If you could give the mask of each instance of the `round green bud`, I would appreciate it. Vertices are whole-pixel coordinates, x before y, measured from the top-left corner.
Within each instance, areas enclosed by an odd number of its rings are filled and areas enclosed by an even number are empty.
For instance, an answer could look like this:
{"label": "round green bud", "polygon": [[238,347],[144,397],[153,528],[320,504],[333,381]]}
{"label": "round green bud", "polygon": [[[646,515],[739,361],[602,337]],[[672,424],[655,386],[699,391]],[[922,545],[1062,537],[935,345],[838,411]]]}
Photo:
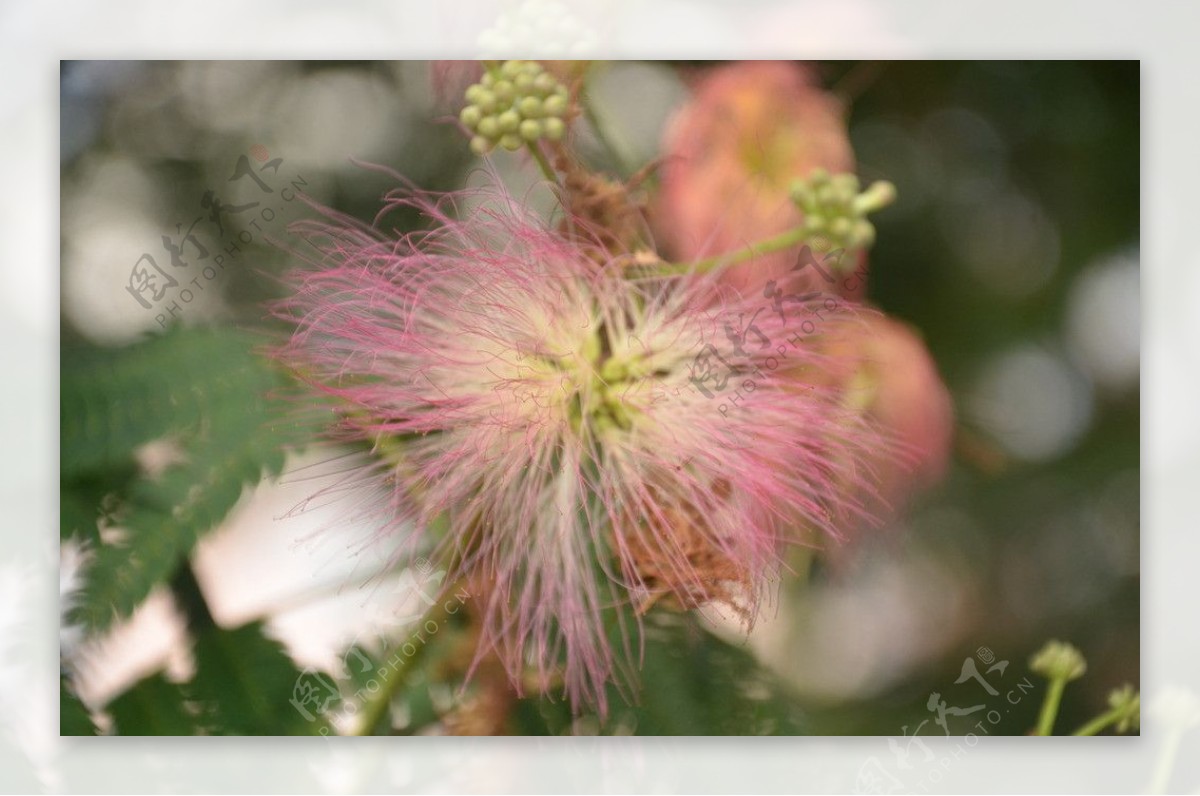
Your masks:
{"label": "round green bud", "polygon": [[543,120],[541,124],[546,138],[553,141],[561,140],[565,134],[566,129],[566,125],[560,118],[554,117],[550,117]]}
{"label": "round green bud", "polygon": [[480,84],[485,87],[488,88],[492,87],[495,81],[495,78],[490,70],[485,70],[480,80]]}
{"label": "round green bud", "polygon": [[1111,691],[1108,698],[1108,705],[1115,710],[1126,709],[1139,701],[1139,696],[1137,691],[1135,691],[1131,685],[1126,684],[1121,687]]}
{"label": "round green bud", "polygon": [[467,103],[473,105],[478,104],[483,95],[487,90],[482,86],[478,84],[473,84],[466,89],[464,96]]}
{"label": "round green bud", "polygon": [[523,95],[528,94],[533,91],[535,76],[527,72],[523,72],[513,77],[513,83],[514,87],[518,93]]}
{"label": "round green bud", "polygon": [[822,216],[815,214],[805,214],[805,227],[811,231],[819,231],[824,229],[826,224],[826,219]]}
{"label": "round green bud", "polygon": [[560,117],[564,114],[567,108],[567,101],[565,97],[558,94],[554,94],[544,100],[542,104],[543,109],[546,115]]}
{"label": "round green bud", "polygon": [[822,184],[816,189],[815,194],[816,202],[823,206],[828,207],[836,205],[837,195],[832,186],[827,184]]}
{"label": "round green bud", "polygon": [[525,71],[524,62],[520,60],[510,60],[504,62],[500,68],[500,72],[503,78],[510,80],[514,79]]}
{"label": "round green bud", "polygon": [[853,224],[851,233],[852,245],[857,248],[865,248],[871,246],[874,242],[876,236],[876,232],[872,223],[864,219],[860,219]]}
{"label": "round green bud", "polygon": [[1073,680],[1083,676],[1087,668],[1086,661],[1078,649],[1068,643],[1052,640],[1031,657],[1029,665],[1034,672],[1050,679]]}
{"label": "round green bud", "polygon": [[1124,733],[1140,727],[1140,695],[1131,685],[1127,684],[1110,692],[1108,700],[1109,706],[1120,715],[1116,728],[1117,732]]}
{"label": "round green bud", "polygon": [[852,229],[852,222],[848,219],[840,216],[835,218],[830,222],[829,229],[830,234],[839,240],[843,240],[850,236]]}
{"label": "round green bud", "polygon": [[516,110],[509,109],[499,114],[497,117],[498,128],[501,133],[511,133],[516,131],[521,121],[520,115]]}
{"label": "round green bud", "polygon": [[542,72],[536,76],[533,86],[534,90],[543,96],[548,95],[555,90],[558,84],[554,76],[546,72]]}
{"label": "round green bud", "polygon": [[520,123],[519,130],[521,137],[527,141],[532,142],[536,141],[541,136],[542,130],[542,126],[538,121],[531,119],[526,119]]}
{"label": "round green bud", "polygon": [[809,175],[807,182],[812,186],[819,186],[825,184],[829,179],[829,173],[823,168],[818,167],[812,170]]}
{"label": "round green bud", "polygon": [[469,129],[475,130],[479,122],[483,116],[482,112],[476,105],[468,105],[461,110],[460,115],[460,122]]}
{"label": "round green bud", "polygon": [[486,155],[491,150],[493,145],[490,140],[480,135],[475,135],[470,142],[470,148],[473,153],[481,157]]}
{"label": "round green bud", "polygon": [[517,102],[516,107],[521,116],[526,119],[536,119],[542,116],[544,111],[542,101],[536,97],[530,96],[524,96]]}
{"label": "round green bud", "polygon": [[490,139],[495,139],[500,133],[498,122],[496,116],[485,116],[479,122],[476,128],[476,132],[480,135]]}
{"label": "round green bud", "polygon": [[878,211],[894,202],[897,194],[894,184],[886,181],[876,181],[852,201],[852,206],[855,211],[861,214]]}
{"label": "round green bud", "polygon": [[523,145],[522,139],[517,135],[513,133],[506,133],[500,137],[499,143],[502,148],[509,151],[515,151]]}
{"label": "round green bud", "polygon": [[496,112],[498,104],[495,96],[490,90],[484,90],[480,95],[478,101],[475,103],[483,113],[488,114]]}
{"label": "round green bud", "polygon": [[851,201],[859,192],[860,185],[857,176],[851,173],[840,173],[831,178],[831,184],[834,190],[843,201]]}
{"label": "round green bud", "polygon": [[498,102],[502,104],[507,104],[511,103],[515,96],[515,90],[513,84],[506,80],[501,80],[496,82],[492,89],[493,92],[496,97]]}

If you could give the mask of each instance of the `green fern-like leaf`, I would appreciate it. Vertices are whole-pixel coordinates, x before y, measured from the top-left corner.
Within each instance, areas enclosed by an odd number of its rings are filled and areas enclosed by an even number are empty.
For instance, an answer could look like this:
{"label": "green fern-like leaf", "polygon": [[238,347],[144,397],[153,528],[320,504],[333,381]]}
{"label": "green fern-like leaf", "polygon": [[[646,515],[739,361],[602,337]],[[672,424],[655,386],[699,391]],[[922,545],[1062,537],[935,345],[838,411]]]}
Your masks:
{"label": "green fern-like leaf", "polygon": [[97,729],[87,709],[69,687],[65,679],[60,678],[60,736],[91,736],[97,734]]}
{"label": "green fern-like leaf", "polygon": [[303,441],[305,431],[297,425],[277,422],[270,396],[286,385],[282,376],[254,352],[255,338],[240,331],[211,329],[180,330],[126,349],[64,356],[62,433],[64,490],[63,533],[76,528],[86,535],[96,527],[85,503],[99,493],[77,485],[100,482],[132,467],[136,448],[152,440],[171,439],[183,459],[156,476],[138,475],[120,489],[111,521],[121,532],[119,541],[97,545],[77,619],[96,631],[107,626],[114,618],[128,616],[157,585],[170,577],[200,537],[224,518],[246,488],[282,466],[285,446]]}
{"label": "green fern-like leaf", "polygon": [[[806,716],[796,697],[773,674],[764,669],[748,651],[732,645],[707,632],[690,616],[657,612],[646,619],[644,652],[631,705],[615,688],[608,688],[610,715],[603,723],[593,716],[582,725],[600,733],[630,733],[640,735],[806,735]],[[577,725],[564,701],[542,698],[522,700],[513,714],[513,732],[520,734],[569,734]]]}
{"label": "green fern-like leaf", "polygon": [[[261,623],[252,623],[233,630],[212,627],[201,630],[195,640],[196,676],[185,688],[191,699],[203,707],[205,723],[210,733],[229,735],[304,735],[317,734],[328,726],[323,714],[300,698],[301,708],[294,703],[298,687],[304,688],[307,674],[299,671],[280,644],[264,635]],[[329,703],[322,706],[328,711],[334,706]]]}
{"label": "green fern-like leaf", "polygon": [[124,348],[114,349],[80,347],[64,350],[61,363],[60,442],[60,474],[65,481],[131,464],[135,450],[145,443],[173,435],[184,436],[210,434],[221,436],[226,427],[213,421],[229,421],[219,410],[256,397],[277,384],[276,375],[264,366],[254,351],[256,340],[239,330],[176,327],[166,334]]}
{"label": "green fern-like leaf", "polygon": [[120,735],[143,736],[188,736],[198,734],[200,729],[196,708],[189,703],[180,685],[170,682],[160,673],[143,679],[111,702],[106,709],[113,721],[113,732]]}

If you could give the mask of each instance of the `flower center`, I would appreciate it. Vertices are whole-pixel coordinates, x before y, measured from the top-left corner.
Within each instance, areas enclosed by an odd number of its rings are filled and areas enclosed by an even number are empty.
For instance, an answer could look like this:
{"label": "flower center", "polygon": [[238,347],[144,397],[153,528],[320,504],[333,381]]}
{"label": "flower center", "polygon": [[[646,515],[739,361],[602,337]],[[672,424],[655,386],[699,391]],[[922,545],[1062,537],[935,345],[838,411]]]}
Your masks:
{"label": "flower center", "polygon": [[571,425],[578,432],[586,425],[598,438],[616,431],[629,431],[641,414],[633,400],[647,384],[647,378],[657,375],[643,356],[624,354],[614,354],[608,349],[606,332],[601,328],[595,336],[588,339],[567,367],[571,374],[571,390],[568,409]]}

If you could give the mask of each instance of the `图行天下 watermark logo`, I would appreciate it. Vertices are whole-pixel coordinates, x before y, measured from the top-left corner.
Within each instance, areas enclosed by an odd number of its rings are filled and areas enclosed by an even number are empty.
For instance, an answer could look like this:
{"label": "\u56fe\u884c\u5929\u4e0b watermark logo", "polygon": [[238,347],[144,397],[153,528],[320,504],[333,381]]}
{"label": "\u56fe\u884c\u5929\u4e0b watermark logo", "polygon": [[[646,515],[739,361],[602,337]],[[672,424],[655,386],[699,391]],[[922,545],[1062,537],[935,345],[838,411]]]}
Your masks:
{"label": "\u56fe\u884c\u5929\u4e0b watermark logo", "polygon": [[[353,723],[363,704],[384,692],[390,680],[397,676],[441,630],[444,622],[459,611],[471,596],[465,588],[446,590],[445,585],[446,570],[436,570],[428,559],[418,558],[405,570],[387,595],[373,596],[367,623],[372,629],[354,637],[340,661],[341,669],[334,677],[311,668],[304,669],[295,681],[290,702],[307,722],[324,719],[327,725],[320,729],[322,735],[330,734],[331,728]],[[374,661],[368,654],[368,650],[378,653]],[[338,684],[353,684],[353,689]]]}
{"label": "\u56fe\u884c\u5929\u4e0b watermark logo", "polygon": [[[280,176],[284,158],[271,156],[263,145],[255,145],[238,157],[228,182],[237,184],[228,190],[248,193],[245,200],[225,201],[216,189],[208,189],[199,198],[197,204],[202,211],[185,226],[182,221],[176,224],[174,233],[161,235],[161,250],[143,252],[132,266],[126,287],[128,294],[143,310],[156,312],[155,319],[163,329],[173,319],[180,317],[186,307],[215,280],[243,253],[243,249],[267,233],[267,226],[277,221],[283,203],[293,202],[308,181],[298,174],[290,178]],[[228,226],[231,216],[247,227],[235,232]]]}
{"label": "\u56fe\u884c\u5929\u4e0b watermark logo", "polygon": [[[966,657],[954,686],[964,686],[955,690],[953,704],[938,691],[930,692],[925,708],[931,715],[911,728],[904,724],[900,736],[887,739],[891,758],[872,756],[858,770],[854,793],[882,794],[927,792],[936,786],[961,758],[995,727],[1003,721],[1004,716],[1023,700],[1036,686],[1027,676],[1017,680],[1008,674],[1009,660],[998,660],[991,648],[979,647],[974,657]],[[937,755],[921,737],[925,735],[959,736],[960,740],[949,754]]]}
{"label": "\u56fe\u884c\u5929\u4e0b watermark logo", "polygon": [[[790,351],[798,350],[821,326],[831,314],[843,309],[843,300],[835,293],[812,291],[804,293],[786,293],[775,279],[764,284],[763,297],[772,303],[758,310],[747,320],[742,313],[734,324],[729,318],[721,323],[729,349],[723,354],[714,343],[706,343],[694,357],[690,370],[689,385],[708,399],[721,398],[717,410],[727,420],[730,412],[744,408],[746,398],[760,388],[777,370]],[[835,284],[846,251],[838,249],[818,257],[808,245],[803,245],[791,270],[796,273],[812,267],[827,284]],[[778,328],[772,323],[775,339],[764,331],[757,321],[762,312],[772,312],[779,317]],[[843,282],[847,290],[854,290],[851,280],[858,281],[861,269]],[[733,381],[733,393],[726,392]],[[799,317],[799,324],[791,323]]]}

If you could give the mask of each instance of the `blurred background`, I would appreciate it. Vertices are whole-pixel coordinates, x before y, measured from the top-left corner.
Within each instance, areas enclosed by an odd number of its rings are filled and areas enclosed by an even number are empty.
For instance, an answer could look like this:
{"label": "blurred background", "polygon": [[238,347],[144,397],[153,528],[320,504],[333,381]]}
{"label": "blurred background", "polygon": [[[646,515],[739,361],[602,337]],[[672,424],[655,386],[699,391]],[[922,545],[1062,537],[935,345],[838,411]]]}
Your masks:
{"label": "blurred background", "polygon": [[[1027,674],[1027,658],[1050,637],[1069,639],[1089,658],[1090,674],[1069,690],[1059,722],[1073,728],[1102,710],[1110,688],[1139,680],[1139,71],[1137,62],[828,62],[815,65],[826,86],[850,99],[850,132],[862,178],[894,181],[900,201],[877,217],[879,243],[872,251],[868,300],[919,330],[954,398],[957,414],[954,463],[945,482],[916,501],[904,517],[784,594],[746,644],[799,692],[813,733],[899,735],[933,717],[927,706],[931,692],[964,709],[980,702],[970,684],[958,683],[965,658],[1010,660],[1005,683]],[[287,197],[289,186],[357,218],[371,219],[392,179],[353,162],[379,163],[432,190],[460,187],[479,165],[453,125],[457,99],[438,99],[427,63],[131,62],[64,62],[61,73],[62,245],[62,347],[84,355],[162,332],[170,322],[258,329],[287,257],[272,243],[303,210]],[[244,495],[224,523],[202,540],[193,557],[196,579],[217,624],[230,627],[259,618],[300,665],[329,669],[349,643],[395,620],[368,609],[397,582],[378,579],[391,550],[366,529],[336,522],[337,506],[293,517],[291,510],[338,469],[325,451],[293,455],[282,477]],[[182,674],[190,665],[180,606],[161,589],[128,621],[70,651],[82,700],[97,708],[162,666]],[[619,62],[596,66],[594,97],[623,148],[640,163],[656,158],[664,125],[688,93],[682,75],[697,64]],[[162,238],[171,239],[184,259],[199,252],[183,242],[192,219],[208,216],[216,202],[225,207],[225,265],[147,309],[131,293],[131,270],[147,252],[146,274],[163,282],[172,272]],[[989,727],[992,734],[1023,734],[1033,725],[1039,699],[1029,698]],[[519,193],[536,179],[502,154],[496,166]],[[604,166],[601,149],[585,137],[583,149]],[[966,732],[978,717],[949,725],[955,734]]]}

